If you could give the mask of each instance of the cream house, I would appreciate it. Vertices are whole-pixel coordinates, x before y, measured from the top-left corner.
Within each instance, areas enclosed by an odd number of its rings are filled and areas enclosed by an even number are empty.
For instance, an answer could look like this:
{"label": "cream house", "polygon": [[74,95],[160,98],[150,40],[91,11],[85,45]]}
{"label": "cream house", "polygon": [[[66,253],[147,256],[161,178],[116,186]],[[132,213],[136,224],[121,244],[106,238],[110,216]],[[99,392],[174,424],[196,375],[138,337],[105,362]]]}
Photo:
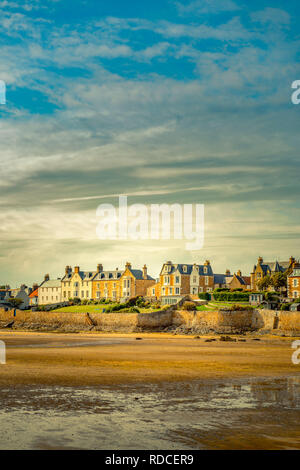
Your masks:
{"label": "cream house", "polygon": [[46,274],[44,280],[42,283],[38,288],[38,304],[40,305],[55,304],[61,302],[61,280],[59,279],[54,280],[50,280],[50,278],[48,274]]}
{"label": "cream house", "polygon": [[75,266],[74,272],[70,266],[66,266],[65,270],[65,274],[61,281],[62,297],[62,301],[67,301],[72,298],[78,298],[82,300],[88,300],[92,299],[92,287],[93,289],[92,281],[94,277],[97,273],[96,271],[81,271],[79,266]]}

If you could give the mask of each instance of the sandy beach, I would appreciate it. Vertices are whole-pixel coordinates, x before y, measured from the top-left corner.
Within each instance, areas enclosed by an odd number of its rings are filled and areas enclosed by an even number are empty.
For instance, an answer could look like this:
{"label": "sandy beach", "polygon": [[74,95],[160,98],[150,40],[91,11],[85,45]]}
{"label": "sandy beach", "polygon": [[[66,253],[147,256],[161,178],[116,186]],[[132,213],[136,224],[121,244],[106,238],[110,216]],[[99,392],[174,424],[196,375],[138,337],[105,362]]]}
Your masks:
{"label": "sandy beach", "polygon": [[300,371],[300,366],[292,364],[291,357],[292,353],[291,344],[294,338],[249,335],[245,337],[237,337],[237,342],[221,342],[218,335],[215,342],[205,342],[209,337],[198,338],[163,334],[139,334],[139,341],[136,334],[61,334],[18,332],[0,332],[0,339],[6,343],[7,351],[7,364],[1,365],[0,385],[35,384],[76,386],[74,385],[86,385],[152,382],[163,381],[185,381],[213,378],[223,378],[297,375]]}
{"label": "sandy beach", "polygon": [[[62,334],[1,331],[0,338],[7,346],[7,363],[0,366],[0,449],[158,449],[182,450],[191,449],[300,449],[299,423],[300,417],[300,366],[293,365],[291,359],[293,338],[249,335],[236,338],[237,342],[221,342],[218,337],[175,336],[168,334],[140,334],[137,340],[137,334]],[[208,343],[209,337],[217,340]]]}

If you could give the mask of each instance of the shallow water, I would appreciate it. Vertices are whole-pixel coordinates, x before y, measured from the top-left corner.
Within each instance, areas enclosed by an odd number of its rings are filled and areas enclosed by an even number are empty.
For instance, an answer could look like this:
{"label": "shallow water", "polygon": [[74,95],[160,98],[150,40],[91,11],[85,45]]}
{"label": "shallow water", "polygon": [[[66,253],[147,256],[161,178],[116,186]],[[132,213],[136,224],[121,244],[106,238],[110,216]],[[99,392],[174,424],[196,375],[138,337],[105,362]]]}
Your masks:
{"label": "shallow water", "polygon": [[239,379],[228,382],[205,381],[188,383],[171,383],[110,387],[106,386],[88,387],[42,387],[18,386],[11,389],[0,388],[0,449],[171,449],[175,450],[194,449],[252,448],[263,449],[300,449],[300,376],[274,379]]}

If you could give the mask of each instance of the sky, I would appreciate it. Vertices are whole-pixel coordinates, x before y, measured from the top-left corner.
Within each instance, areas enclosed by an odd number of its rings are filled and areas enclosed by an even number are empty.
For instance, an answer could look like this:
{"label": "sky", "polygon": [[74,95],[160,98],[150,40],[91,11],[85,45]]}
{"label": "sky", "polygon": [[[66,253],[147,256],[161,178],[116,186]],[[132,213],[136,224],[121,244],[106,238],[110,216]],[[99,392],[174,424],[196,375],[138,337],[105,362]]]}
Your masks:
{"label": "sky", "polygon": [[[19,285],[42,281],[45,272],[53,278],[63,275],[65,265],[77,265],[89,271],[101,262],[105,269],[123,268],[127,260],[137,269],[146,263],[150,274],[156,278],[164,261],[170,260],[176,263],[202,263],[209,258],[215,273],[241,270],[247,276],[260,255],[266,260],[299,258],[300,209],[299,160],[300,107],[291,103],[291,83],[300,78],[300,50],[299,3],[295,1],[171,0],[86,1],[72,0],[0,0],[0,79],[6,82],[6,105],[0,105],[0,284]],[[96,233],[97,222],[96,209],[100,203],[118,204],[118,194],[128,195],[128,204],[205,204],[205,239],[203,249],[187,252],[185,240],[141,240],[135,241],[99,240]]]}

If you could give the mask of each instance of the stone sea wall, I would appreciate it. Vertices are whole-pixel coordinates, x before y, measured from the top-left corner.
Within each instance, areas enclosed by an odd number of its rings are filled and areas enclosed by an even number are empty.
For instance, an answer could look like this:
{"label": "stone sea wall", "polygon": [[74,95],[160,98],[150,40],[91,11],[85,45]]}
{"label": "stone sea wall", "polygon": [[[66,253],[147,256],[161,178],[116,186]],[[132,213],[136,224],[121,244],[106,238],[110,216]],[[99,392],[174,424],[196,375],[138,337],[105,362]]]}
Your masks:
{"label": "stone sea wall", "polygon": [[295,336],[300,336],[300,312],[286,312],[267,310],[225,311],[195,311],[175,310],[171,307],[169,310],[147,313],[74,313],[34,312],[17,310],[14,317],[13,310],[7,311],[0,309],[0,328],[29,329],[43,331],[59,330],[64,331],[85,331],[85,330],[126,332],[133,331],[160,331],[165,330],[198,333],[240,333],[248,331],[255,331],[270,332]]}

